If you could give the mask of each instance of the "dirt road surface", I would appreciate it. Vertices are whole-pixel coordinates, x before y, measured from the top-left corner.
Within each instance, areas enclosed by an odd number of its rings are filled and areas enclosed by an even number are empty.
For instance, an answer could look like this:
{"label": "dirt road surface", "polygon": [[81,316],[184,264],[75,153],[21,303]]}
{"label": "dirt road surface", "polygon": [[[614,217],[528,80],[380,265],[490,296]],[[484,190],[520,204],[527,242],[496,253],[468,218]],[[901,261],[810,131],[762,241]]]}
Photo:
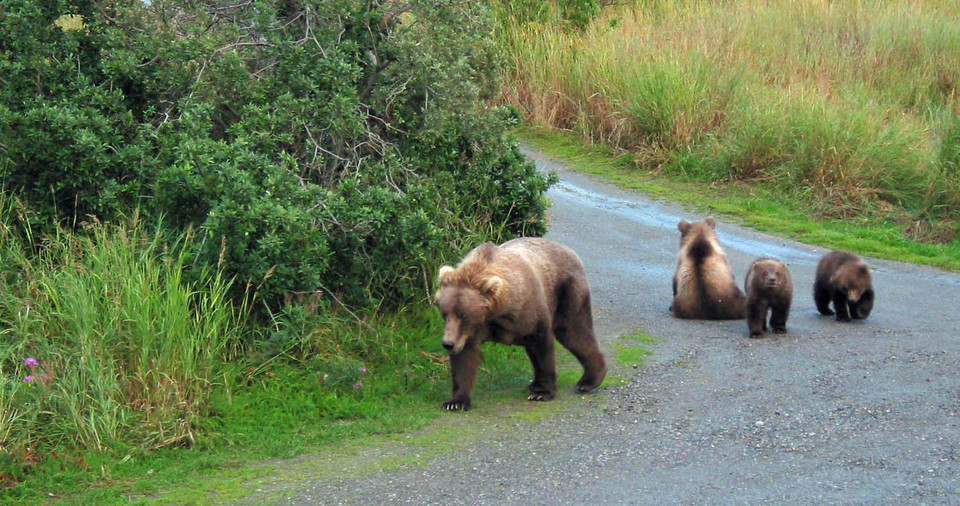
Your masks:
{"label": "dirt road surface", "polygon": [[877,297],[874,313],[865,322],[841,323],[817,313],[810,293],[817,261],[827,250],[765,235],[720,220],[717,230],[741,286],[747,266],[757,256],[777,257],[788,264],[796,290],[787,334],[748,339],[745,321],[719,322],[679,321],[668,313],[679,234],[675,224],[681,219],[704,219],[677,206],[657,202],[570,171],[538,152],[527,152],[543,170],[559,172],[562,181],[548,193],[552,201],[550,237],[574,248],[583,258],[592,285],[596,328],[609,356],[619,336],[639,330],[660,339],[645,367],[620,366],[613,372],[629,380],[586,397],[563,391],[564,410],[535,422],[511,422],[505,414],[483,412],[484,398],[474,398],[477,409],[465,415],[451,414],[452,423],[469,416],[502,417],[503,423],[492,423],[467,449],[430,459],[426,464],[365,473],[358,477],[309,480],[284,493],[288,504],[876,504],[960,504],[960,276],[935,269],[869,258]]}

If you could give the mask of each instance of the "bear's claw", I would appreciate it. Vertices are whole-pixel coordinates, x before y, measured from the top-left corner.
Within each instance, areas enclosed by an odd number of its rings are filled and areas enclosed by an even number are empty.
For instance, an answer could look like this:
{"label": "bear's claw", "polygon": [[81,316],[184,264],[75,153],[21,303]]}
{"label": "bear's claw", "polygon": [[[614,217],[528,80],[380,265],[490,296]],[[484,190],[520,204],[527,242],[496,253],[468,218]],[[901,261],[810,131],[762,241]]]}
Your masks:
{"label": "bear's claw", "polygon": [[445,402],[442,406],[442,410],[453,411],[458,411],[460,410],[467,411],[471,408],[470,404],[462,401],[451,401],[453,400]]}
{"label": "bear's claw", "polygon": [[554,396],[548,393],[532,393],[528,396],[527,400],[532,401],[548,401],[552,400]]}

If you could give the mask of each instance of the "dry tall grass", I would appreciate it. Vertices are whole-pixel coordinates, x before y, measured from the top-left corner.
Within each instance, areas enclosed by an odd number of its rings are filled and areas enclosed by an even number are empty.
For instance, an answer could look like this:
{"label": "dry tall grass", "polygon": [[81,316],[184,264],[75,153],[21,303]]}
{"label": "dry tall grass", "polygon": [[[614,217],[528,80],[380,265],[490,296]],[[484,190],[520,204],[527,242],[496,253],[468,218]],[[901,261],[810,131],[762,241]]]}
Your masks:
{"label": "dry tall grass", "polygon": [[641,165],[701,180],[739,180],[775,184],[801,198],[832,202],[825,213],[844,214],[887,208],[907,209],[914,216],[956,219],[960,212],[960,11],[955,1],[799,1],[735,2],[638,0],[632,5],[608,8],[581,34],[554,23],[512,24],[502,36],[514,69],[505,80],[504,100],[519,107],[533,124],[577,131],[587,139],[634,152]]}

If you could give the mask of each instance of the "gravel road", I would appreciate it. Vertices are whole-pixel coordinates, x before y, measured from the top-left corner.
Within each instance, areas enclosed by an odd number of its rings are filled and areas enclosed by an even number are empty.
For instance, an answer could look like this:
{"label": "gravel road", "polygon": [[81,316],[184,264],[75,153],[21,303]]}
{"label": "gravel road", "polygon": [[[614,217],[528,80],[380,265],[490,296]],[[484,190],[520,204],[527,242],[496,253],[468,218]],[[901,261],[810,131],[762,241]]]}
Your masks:
{"label": "gravel road", "polygon": [[[484,398],[476,397],[474,412],[450,415],[450,425],[471,416],[490,421],[465,449],[390,471],[368,471],[356,477],[308,479],[283,492],[288,504],[730,504],[960,504],[960,276],[910,264],[870,259],[877,299],[873,313],[865,322],[841,323],[817,313],[810,295],[816,264],[826,250],[759,233],[720,220],[717,229],[739,283],[753,258],[768,255],[788,263],[796,291],[786,334],[749,339],[745,322],[679,321],[668,313],[678,240],[677,221],[705,218],[567,170],[535,150],[527,152],[544,171],[557,170],[562,181],[548,193],[552,201],[550,237],[574,248],[584,260],[592,286],[596,329],[609,356],[619,336],[639,330],[660,339],[644,367],[621,366],[612,372],[629,380],[587,396],[561,391],[563,410],[536,421],[520,421],[484,408]],[[404,451],[402,441],[390,451]]]}

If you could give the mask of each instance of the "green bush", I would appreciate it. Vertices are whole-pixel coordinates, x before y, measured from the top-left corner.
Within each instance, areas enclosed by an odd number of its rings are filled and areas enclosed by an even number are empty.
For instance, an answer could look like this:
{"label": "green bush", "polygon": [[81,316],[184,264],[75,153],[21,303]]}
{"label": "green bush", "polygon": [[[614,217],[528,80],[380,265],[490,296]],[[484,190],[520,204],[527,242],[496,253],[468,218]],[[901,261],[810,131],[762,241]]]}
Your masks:
{"label": "green bush", "polygon": [[350,0],[259,0],[228,5],[184,0],[122,1],[11,0],[0,7],[0,74],[4,75],[0,116],[0,178],[33,212],[20,215],[42,236],[62,226],[74,227],[92,217],[108,222],[138,207],[146,217],[162,216],[173,227],[197,226],[191,267],[221,265],[224,274],[235,278],[234,294],[254,293],[273,310],[298,296],[321,292],[348,305],[369,306],[421,297],[438,260],[460,253],[472,243],[545,232],[543,195],[548,183],[505,134],[514,119],[499,108],[486,105],[497,91],[501,61],[488,8],[481,4],[424,0],[409,2]]}

